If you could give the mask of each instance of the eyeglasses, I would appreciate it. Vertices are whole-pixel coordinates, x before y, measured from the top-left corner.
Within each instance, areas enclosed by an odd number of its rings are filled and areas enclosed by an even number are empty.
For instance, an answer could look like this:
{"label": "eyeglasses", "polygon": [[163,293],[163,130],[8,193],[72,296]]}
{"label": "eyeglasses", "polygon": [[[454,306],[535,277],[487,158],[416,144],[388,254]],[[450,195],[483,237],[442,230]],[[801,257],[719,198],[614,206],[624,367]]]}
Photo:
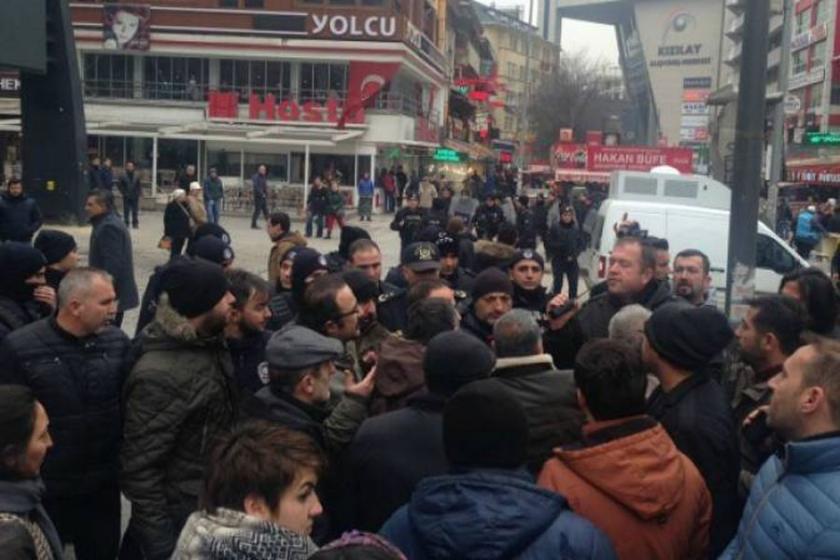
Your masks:
{"label": "eyeglasses", "polygon": [[340,314],[331,319],[335,322],[339,322],[343,320],[343,319],[352,315],[360,313],[360,308],[357,303],[350,311]]}

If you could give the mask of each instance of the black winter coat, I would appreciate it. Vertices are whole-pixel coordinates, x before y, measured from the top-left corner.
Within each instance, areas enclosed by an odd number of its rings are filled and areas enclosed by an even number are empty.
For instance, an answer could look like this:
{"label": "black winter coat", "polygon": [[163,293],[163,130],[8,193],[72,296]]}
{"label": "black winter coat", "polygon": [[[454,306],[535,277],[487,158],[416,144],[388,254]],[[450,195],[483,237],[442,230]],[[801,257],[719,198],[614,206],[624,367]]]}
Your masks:
{"label": "black winter coat", "polygon": [[427,394],[410,398],[406,408],[370,418],[363,423],[341,462],[343,469],[343,490],[341,498],[341,528],[376,532],[397,509],[409,501],[418,482],[426,477],[444,474],[449,470],[443,446],[442,415],[445,400],[437,395]]}
{"label": "black winter coat", "polygon": [[164,214],[164,235],[173,239],[189,238],[192,234],[191,227],[191,218],[186,205],[176,201],[172,201],[166,206]]}
{"label": "black winter coat", "polygon": [[536,474],[552,454],[552,450],[556,447],[569,444],[580,440],[584,416],[578,405],[575,382],[571,371],[559,371],[554,368],[550,355],[542,355],[513,358],[498,358],[492,378],[511,392],[522,406],[526,414],[529,428],[528,459],[528,468]]}
{"label": "black winter coat", "polygon": [[498,233],[499,227],[505,220],[504,212],[500,207],[496,206],[489,207],[486,205],[481,205],[476,211],[474,219],[474,223],[477,236],[481,239],[494,239]]}
{"label": "black winter coat", "polygon": [[406,207],[399,210],[395,215],[390,227],[391,230],[398,231],[403,245],[406,246],[414,241],[416,233],[419,232],[424,218],[426,214],[425,210],[419,207],[414,209]]}
{"label": "black winter coat", "polygon": [[124,441],[120,455],[120,488],[133,505],[129,529],[148,559],[170,558],[181,529],[187,518],[197,507],[207,458],[218,436],[232,428],[237,416],[239,398],[229,353],[221,336],[200,337],[187,320],[174,311],[163,293],[158,304],[155,320],[144,330],[137,343],[139,358],[132,368],[124,387]]}
{"label": "black winter coat", "polygon": [[322,186],[321,188],[317,189],[314,188],[310,189],[307,201],[307,208],[312,214],[319,215],[326,214],[328,202],[329,192],[326,187]]}
{"label": "black winter coat", "polygon": [[493,334],[492,326],[478,319],[472,307],[470,307],[463,315],[460,325],[460,328],[466,332],[475,336],[480,340],[492,348]]}
{"label": "black winter coat", "polygon": [[272,334],[271,330],[247,335],[241,339],[227,339],[234,368],[234,375],[241,394],[255,393],[266,385],[258,374],[258,366],[265,361],[265,353],[267,342]]}
{"label": "black winter coat", "polygon": [[517,212],[517,222],[518,238],[517,247],[524,248],[536,249],[537,243],[537,225],[533,210],[525,208]]}
{"label": "black winter coat", "polygon": [[140,198],[142,191],[139,174],[136,170],[130,174],[126,172],[118,179],[118,189],[124,198],[137,201]]}
{"label": "black winter coat", "polygon": [[648,402],[648,413],[663,425],[679,450],[691,459],[702,475],[712,497],[713,513],[710,531],[710,556],[716,558],[724,549],[735,534],[741,514],[741,505],[738,494],[740,460],[737,433],[732,412],[720,386],[706,374],[694,373],[666,394],[659,386],[651,395]]}
{"label": "black winter coat", "polygon": [[118,300],[118,311],[124,311],[132,309],[139,305],[139,298],[134,276],[132,241],[129,232],[120,218],[114,211],[92,218],[93,229],[90,237],[89,260],[90,266],[107,271],[113,278],[114,286]]}
{"label": "black winter coat", "polygon": [[50,420],[50,430],[54,443],[45,460],[41,472],[50,496],[54,498],[87,494],[118,482],[118,456],[121,439],[122,414],[120,406],[122,386],[126,375],[125,361],[129,348],[129,338],[120,330],[111,326],[98,334],[80,339],[61,329],[53,317],[35,322],[9,335],[0,347],[0,383],[27,385],[45,408]]}
{"label": "black winter coat", "polygon": [[42,224],[42,218],[40,210],[35,200],[24,195],[13,197],[4,192],[0,198],[0,241],[16,241],[29,243]]}
{"label": "black winter coat", "polygon": [[583,249],[583,238],[581,232],[574,223],[567,225],[558,223],[551,226],[544,241],[546,247],[546,251],[550,258],[554,257],[566,260],[572,259],[576,259]]}
{"label": "black winter coat", "polygon": [[51,311],[46,305],[34,300],[30,300],[25,302],[19,302],[5,296],[0,296],[0,342],[2,342],[10,333],[31,323],[50,315]]}

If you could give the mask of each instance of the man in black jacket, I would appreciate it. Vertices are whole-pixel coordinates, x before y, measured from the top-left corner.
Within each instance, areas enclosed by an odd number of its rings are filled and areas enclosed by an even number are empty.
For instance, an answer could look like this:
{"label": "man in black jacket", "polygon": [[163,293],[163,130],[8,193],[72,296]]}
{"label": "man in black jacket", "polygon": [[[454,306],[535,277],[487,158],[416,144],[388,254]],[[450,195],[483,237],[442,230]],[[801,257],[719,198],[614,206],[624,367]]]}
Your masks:
{"label": "man in black jacket", "polygon": [[487,345],[491,347],[493,339],[493,324],[512,308],[513,285],[507,275],[497,268],[488,268],[476,277],[472,293],[472,301],[464,313],[461,323],[461,329],[475,336]]}
{"label": "man in black jacket", "polygon": [[271,314],[269,303],[271,292],[270,286],[266,281],[252,273],[239,269],[228,269],[226,275],[235,301],[225,329],[225,338],[230,351],[237,383],[242,393],[254,393],[267,384],[268,379],[259,375],[259,364],[265,360],[265,348],[271,333],[265,329]]}
{"label": "man in black jacket", "polygon": [[252,215],[251,229],[260,229],[256,222],[261,212],[265,219],[269,220],[269,215],[267,203],[268,190],[267,169],[266,165],[260,165],[256,174],[252,175],[253,203],[254,207]]}
{"label": "man in black jacket", "polygon": [[406,247],[415,241],[415,236],[419,232],[426,213],[426,210],[418,207],[419,202],[416,194],[406,194],[406,205],[396,213],[390,227],[391,230],[399,232],[401,243],[401,251],[405,250]]}
{"label": "man in black jacket", "polygon": [[139,306],[139,298],[134,276],[132,241],[129,232],[114,210],[113,195],[110,191],[98,190],[88,193],[85,208],[93,227],[91,233],[88,258],[90,266],[106,271],[112,276],[118,301],[117,313],[113,321],[116,326],[121,326],[124,312]]}
{"label": "man in black jacket", "polygon": [[8,242],[0,244],[0,342],[10,333],[26,325],[51,314],[56,304],[56,293],[52,288],[46,285],[45,270],[46,259],[38,250],[27,244],[18,242]]}
{"label": "man in black jacket", "polygon": [[494,343],[497,359],[492,377],[508,389],[522,406],[525,411],[529,426],[528,465],[533,472],[537,472],[551,455],[553,448],[579,440],[584,417],[578,405],[576,389],[572,372],[555,370],[551,355],[543,353],[541,328],[531,313],[522,309],[513,309],[495,322],[493,329]]}
{"label": "man in black jacket", "polygon": [[132,504],[131,519],[122,546],[123,554],[142,554],[148,560],[168,559],[172,553],[179,533],[188,516],[196,509],[207,457],[216,437],[232,428],[237,416],[239,397],[229,353],[224,341],[223,333],[234,300],[221,266],[202,260],[178,259],[165,268],[160,279],[161,292],[154,321],[145,328],[135,343],[138,356],[126,379],[122,400],[124,408],[123,443],[120,453],[120,488]]}
{"label": "man in black jacket", "polygon": [[439,232],[434,242],[438,249],[440,254],[440,278],[445,281],[455,290],[463,292],[465,296],[471,293],[475,279],[475,275],[461,265],[459,251],[459,241],[453,236],[446,232]]}
{"label": "man in black jacket", "polygon": [[0,241],[17,241],[29,243],[36,232],[42,225],[42,218],[40,210],[35,200],[26,196],[23,192],[21,179],[13,177],[8,182],[7,189],[0,199]]}
{"label": "man in black jacket", "polygon": [[70,271],[62,282],[59,294],[60,307],[55,317],[43,319],[20,329],[8,336],[0,347],[0,382],[29,386],[49,415],[54,446],[48,455],[41,471],[47,489],[44,504],[64,544],[73,543],[78,558],[115,558],[118,552],[120,535],[120,501],[118,483],[118,459],[122,420],[120,400],[129,341],[123,332],[108,324],[116,311],[116,299],[110,275],[88,267]]}
{"label": "man in black jacket", "polygon": [[139,175],[135,170],[135,164],[131,161],[126,161],[125,166],[125,170],[118,180],[118,188],[123,197],[124,219],[126,227],[130,226],[130,220],[135,230],[139,227],[138,213],[139,207],[139,202],[142,192]]}
{"label": "man in black jacket", "polygon": [[484,205],[480,206],[476,211],[474,218],[474,222],[477,238],[482,239],[493,240],[499,232],[500,225],[505,222],[505,218],[503,210],[499,206],[499,197],[495,192],[487,195]]}
{"label": "man in black jacket", "polygon": [[365,420],[343,459],[342,526],[367,531],[377,531],[393,512],[409,500],[417,483],[426,477],[444,474],[449,470],[443,447],[442,428],[442,415],[445,402],[461,387],[472,381],[487,377],[492,369],[495,359],[489,348],[470,335],[457,331],[449,331],[437,335],[428,342],[423,359],[423,367],[427,391],[408,400],[408,407]]}
{"label": "man in black jacket", "polygon": [[642,357],[646,367],[655,374],[661,384],[648,399],[648,414],[661,423],[674,441],[678,449],[690,458],[703,476],[712,498],[713,514],[710,530],[710,557],[716,558],[724,549],[736,531],[741,512],[738,488],[740,461],[737,434],[732,412],[720,386],[703,370],[713,358],[727,346],[734,336],[726,317],[711,306],[694,307],[682,302],[665,305],[657,309],[645,324]]}
{"label": "man in black jacket", "polygon": [[47,285],[51,287],[57,292],[60,282],[69,271],[77,267],[79,258],[76,241],[72,236],[62,231],[49,229],[42,229],[35,239],[33,246],[44,255],[47,265],[45,273]]}
{"label": "man in black jacket", "polygon": [[551,260],[554,279],[553,291],[559,294],[562,290],[564,276],[568,278],[569,287],[568,292],[570,299],[575,300],[577,295],[579,271],[577,259],[583,248],[582,235],[574,221],[574,210],[570,207],[564,207],[561,213],[559,222],[551,226],[544,240],[547,253]]}

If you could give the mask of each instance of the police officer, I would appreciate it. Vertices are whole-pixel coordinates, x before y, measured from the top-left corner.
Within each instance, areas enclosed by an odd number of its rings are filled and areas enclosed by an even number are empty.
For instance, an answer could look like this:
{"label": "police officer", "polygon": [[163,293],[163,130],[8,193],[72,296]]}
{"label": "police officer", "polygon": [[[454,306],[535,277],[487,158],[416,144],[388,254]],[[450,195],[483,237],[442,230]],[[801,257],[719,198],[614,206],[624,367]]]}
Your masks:
{"label": "police officer", "polygon": [[527,310],[533,313],[538,321],[542,319],[551,296],[542,285],[544,273],[544,259],[540,254],[532,249],[521,249],[516,252],[509,265],[510,278],[513,284],[513,307]]}
{"label": "police officer", "polygon": [[441,279],[445,280],[455,290],[467,294],[471,293],[475,276],[472,272],[460,266],[459,255],[459,242],[453,236],[446,232],[440,232],[436,237],[435,242],[440,254],[440,261],[441,265],[440,274]]}
{"label": "police officer", "polygon": [[425,209],[419,207],[419,201],[416,193],[410,192],[405,196],[406,202],[406,206],[400,209],[396,214],[390,226],[391,230],[399,232],[401,243],[401,251],[406,249],[414,240],[415,235],[421,228],[423,219],[426,214]]}
{"label": "police officer", "polygon": [[385,293],[379,296],[378,307],[379,322],[392,332],[404,330],[407,323],[408,301],[408,290],[419,281],[429,279],[437,279],[441,268],[440,254],[435,244],[428,242],[417,242],[407,246],[401,253],[401,269],[408,285],[408,289],[401,289],[389,294]]}
{"label": "police officer", "polygon": [[505,217],[504,212],[499,205],[499,196],[495,193],[490,193],[485,200],[485,204],[479,207],[476,211],[474,222],[477,236],[481,239],[494,239],[498,233],[500,225],[505,221]]}

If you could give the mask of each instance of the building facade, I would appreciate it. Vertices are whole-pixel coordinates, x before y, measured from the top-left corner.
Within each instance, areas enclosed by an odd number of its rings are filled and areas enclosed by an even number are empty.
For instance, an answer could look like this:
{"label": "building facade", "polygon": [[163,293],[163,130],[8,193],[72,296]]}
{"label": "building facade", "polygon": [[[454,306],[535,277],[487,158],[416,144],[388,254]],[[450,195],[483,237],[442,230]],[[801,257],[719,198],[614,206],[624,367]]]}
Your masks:
{"label": "building facade", "polygon": [[425,0],[407,4],[394,0],[162,0],[126,5],[91,0],[71,2],[73,25],[84,92],[89,154],[111,159],[118,169],[126,160],[136,161],[151,192],[170,189],[186,165],[195,164],[201,177],[214,166],[229,185],[239,189],[232,198],[250,196],[249,179],[259,164],[268,164],[270,182],[294,198],[283,203],[298,203],[305,187],[314,175],[328,175],[351,187],[362,173],[399,163],[416,172],[442,139],[450,69],[441,48],[437,2]]}
{"label": "building facade", "polygon": [[493,118],[499,129],[499,141],[504,145],[514,146],[524,155],[528,153],[528,145],[533,142],[533,128],[528,117],[527,106],[548,74],[557,69],[560,53],[559,45],[543,38],[537,27],[529,25],[508,10],[501,10],[475,3],[477,13],[484,30],[484,35],[491,44],[496,55],[496,73],[501,90],[498,95],[505,103],[493,108]]}

